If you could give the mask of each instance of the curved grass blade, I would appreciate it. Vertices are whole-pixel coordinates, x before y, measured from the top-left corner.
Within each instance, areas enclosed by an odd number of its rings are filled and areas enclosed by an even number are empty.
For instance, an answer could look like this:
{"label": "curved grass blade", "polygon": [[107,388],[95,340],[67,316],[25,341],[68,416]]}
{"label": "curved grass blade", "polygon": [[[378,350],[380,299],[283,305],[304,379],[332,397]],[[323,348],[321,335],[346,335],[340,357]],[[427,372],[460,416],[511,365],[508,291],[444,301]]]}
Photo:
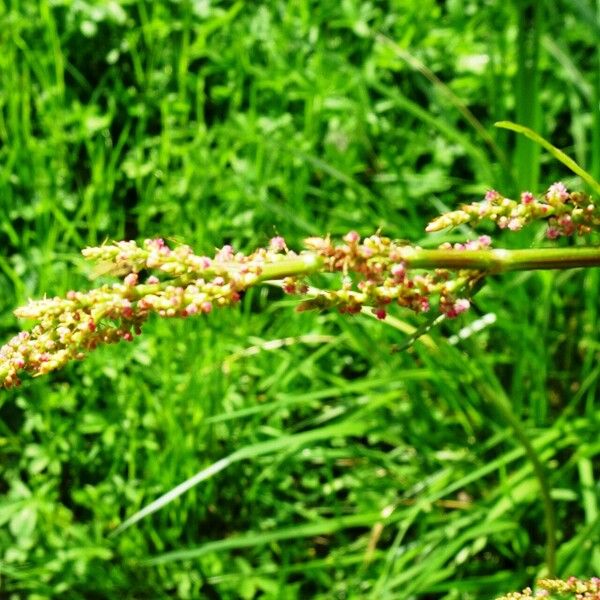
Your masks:
{"label": "curved grass blade", "polygon": [[[265,532],[253,532],[210,542],[198,547],[172,551],[153,557],[142,562],[143,566],[154,566],[176,561],[196,559],[211,552],[215,552],[227,550],[235,550],[285,540],[330,535],[347,528],[364,527],[370,527],[375,523],[383,520],[379,511],[330,518]],[[389,518],[383,522],[390,522]]]}
{"label": "curved grass blade", "polygon": [[600,194],[600,183],[594,179],[592,175],[579,166],[575,161],[566,154],[546,140],[534,131],[527,127],[508,121],[501,121],[494,124],[497,127],[510,130],[523,135],[542,146],[545,149],[555,158],[583,180],[596,192]]}
{"label": "curved grass blade", "polygon": [[476,132],[491,150],[497,159],[503,166],[510,173],[510,165],[506,156],[502,150],[496,143],[487,130],[462,100],[462,99],[455,94],[449,86],[445,83],[430,69],[415,56],[396,43],[389,37],[379,32],[376,37],[377,41],[391,49],[394,54],[415,70],[419,72],[447,97],[451,104],[458,110],[465,120]]}
{"label": "curved grass blade", "polygon": [[208,479],[235,463],[245,460],[291,448],[298,447],[304,444],[324,439],[360,435],[364,433],[369,426],[365,421],[360,422],[351,422],[337,423],[330,426],[281,437],[241,448],[228,456],[217,461],[170,490],[127,519],[111,533],[109,537],[114,537],[146,517],[156,512],[203,481]]}

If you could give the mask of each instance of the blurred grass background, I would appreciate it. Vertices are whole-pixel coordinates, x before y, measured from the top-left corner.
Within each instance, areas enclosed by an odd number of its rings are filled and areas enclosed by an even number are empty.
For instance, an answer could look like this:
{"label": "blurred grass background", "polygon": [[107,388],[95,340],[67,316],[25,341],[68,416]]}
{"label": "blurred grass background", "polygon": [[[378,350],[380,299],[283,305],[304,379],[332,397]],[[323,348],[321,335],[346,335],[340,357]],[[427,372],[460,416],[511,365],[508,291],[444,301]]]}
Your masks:
{"label": "blurred grass background", "polygon": [[[184,322],[152,322],[138,342],[100,350],[84,362],[0,395],[0,597],[13,599],[230,598],[488,598],[527,585],[544,570],[545,530],[538,482],[523,449],[489,397],[507,398],[545,465],[557,515],[558,575],[600,575],[598,345],[598,272],[512,274],[492,281],[477,297],[473,312],[430,333],[434,344],[417,343],[409,352],[391,352],[406,334],[368,318],[293,312],[294,302],[269,289],[253,290],[238,309]],[[18,329],[11,310],[28,299],[92,286],[78,255],[80,248],[112,239],[160,237],[189,243],[201,254],[227,243],[248,251],[280,232],[294,248],[308,235],[382,229],[387,235],[427,244],[422,232],[428,218],[495,188],[512,195],[526,188],[538,193],[569,174],[525,139],[491,126],[505,118],[533,127],[600,178],[600,8],[593,0],[433,1],[285,0],[262,2],[194,0],[9,0],[0,4],[0,331],[6,339]],[[232,454],[231,464],[158,512],[113,539],[107,536],[128,516],[199,471]],[[452,346],[448,337],[488,313],[496,322]],[[498,240],[497,245],[529,246],[534,240],[527,232]],[[398,312],[395,317],[416,325],[414,317]],[[275,352],[264,342],[283,340]]]}

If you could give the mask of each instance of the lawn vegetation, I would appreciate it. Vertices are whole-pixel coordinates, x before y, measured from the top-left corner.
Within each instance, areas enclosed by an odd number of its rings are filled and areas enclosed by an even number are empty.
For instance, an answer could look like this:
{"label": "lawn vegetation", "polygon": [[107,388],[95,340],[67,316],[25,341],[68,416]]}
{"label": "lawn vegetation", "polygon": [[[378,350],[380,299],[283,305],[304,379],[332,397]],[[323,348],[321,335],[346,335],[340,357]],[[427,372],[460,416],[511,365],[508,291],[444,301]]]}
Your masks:
{"label": "lawn vegetation", "polygon": [[[598,270],[506,274],[491,279],[474,299],[472,310],[434,328],[404,351],[406,338],[424,319],[398,309],[385,320],[327,312],[294,312],[295,300],[270,287],[251,289],[237,307],[193,320],[150,320],[140,341],[100,349],[83,362],[0,393],[0,597],[14,599],[366,598],[480,600],[527,587],[539,576],[586,577],[600,574]],[[456,1],[271,0],[264,2],[192,0],[23,0],[0,3],[0,332],[6,340],[19,329],[12,310],[28,300],[96,286],[78,250],[108,240],[162,238],[210,256],[225,243],[247,252],[281,233],[294,248],[307,236],[377,231],[429,247],[476,236],[467,226],[426,239],[423,227],[437,215],[496,189],[513,198],[526,189],[541,194],[557,179],[584,190],[586,185],[529,139],[492,126],[505,119],[533,128],[600,179],[600,17],[591,0]],[[185,493],[126,528],[117,528],[149,504],[196,475]],[[544,233],[535,229],[498,236],[496,246],[517,248],[538,245]],[[554,519],[549,519],[544,489],[551,500]]]}

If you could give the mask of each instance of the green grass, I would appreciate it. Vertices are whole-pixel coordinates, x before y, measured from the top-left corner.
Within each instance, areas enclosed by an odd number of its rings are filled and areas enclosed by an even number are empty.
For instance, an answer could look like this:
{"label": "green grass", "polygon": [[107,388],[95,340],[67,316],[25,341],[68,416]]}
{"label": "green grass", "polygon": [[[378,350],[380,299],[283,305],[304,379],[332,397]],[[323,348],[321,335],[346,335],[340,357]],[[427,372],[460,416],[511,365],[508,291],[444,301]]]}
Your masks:
{"label": "green grass", "polygon": [[[548,485],[556,519],[556,574],[587,577],[600,574],[598,399],[598,272],[524,273],[493,278],[476,298],[474,310],[457,321],[441,323],[407,351],[397,352],[420,320],[397,311],[398,322],[294,312],[294,302],[273,288],[251,290],[238,308],[183,322],[152,321],[136,343],[101,349],[84,362],[0,395],[0,597],[12,598],[411,598],[482,599],[523,588],[545,572],[548,544],[540,479]],[[44,0],[0,3],[0,333],[7,339],[18,327],[11,310],[29,298],[92,286],[78,250],[106,239],[160,237],[189,243],[200,253],[229,242],[244,251],[263,244],[277,231],[294,247],[307,235],[376,231],[428,245],[422,230],[430,217],[494,187],[514,195],[523,184],[539,192],[558,179],[584,185],[549,154],[493,123],[507,119],[535,129],[599,179],[598,95],[597,6],[590,1],[541,2],[529,29],[520,3],[307,1],[231,2],[77,2]],[[119,525],[196,475],[189,489],[114,536]],[[490,312],[497,321],[453,345],[448,337]],[[536,234],[521,233],[499,239],[497,245],[529,247]],[[531,447],[515,434],[515,421]]]}

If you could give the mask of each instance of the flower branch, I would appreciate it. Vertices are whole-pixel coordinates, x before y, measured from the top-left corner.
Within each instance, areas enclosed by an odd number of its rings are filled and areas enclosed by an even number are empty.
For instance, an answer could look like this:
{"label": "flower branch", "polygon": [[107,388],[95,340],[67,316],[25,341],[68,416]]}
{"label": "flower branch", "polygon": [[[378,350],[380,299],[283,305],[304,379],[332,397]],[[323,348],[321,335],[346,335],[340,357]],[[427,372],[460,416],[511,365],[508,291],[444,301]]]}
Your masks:
{"label": "flower branch", "polygon": [[[600,266],[600,247],[585,247],[506,250],[491,248],[491,239],[487,234],[466,243],[443,244],[437,249],[426,249],[392,240],[378,234],[363,238],[352,230],[337,243],[329,237],[312,237],[305,240],[305,250],[299,253],[290,250],[282,237],[274,237],[266,247],[245,255],[226,245],[210,257],[196,255],[189,246],[181,245],[172,250],[162,239],[146,240],[140,245],[133,241],[126,241],[83,250],[84,258],[95,262],[98,273],[119,277],[121,281],[84,292],[71,290],[65,296],[32,301],[15,311],[16,317],[38,321],[30,331],[22,331],[0,349],[0,381],[6,387],[18,386],[22,371],[37,377],[60,368],[72,359],[80,359],[100,345],[133,340],[150,316],[187,318],[236,304],[247,289],[265,282],[278,281],[285,293],[300,296],[299,310],[334,308],[345,314],[357,314],[367,308],[380,319],[385,319],[391,306],[396,305],[419,313],[436,312],[452,319],[469,309],[472,296],[487,275],[517,270],[554,269]],[[538,201],[529,193],[522,194],[520,204],[490,191],[483,202],[464,206],[433,221],[426,230],[433,231],[467,222],[476,223],[487,218],[508,229],[517,229],[534,220],[547,219],[549,237],[588,233],[600,226],[598,211],[590,197],[568,191],[558,182]],[[310,285],[310,275],[318,272],[336,274],[325,290]]]}

